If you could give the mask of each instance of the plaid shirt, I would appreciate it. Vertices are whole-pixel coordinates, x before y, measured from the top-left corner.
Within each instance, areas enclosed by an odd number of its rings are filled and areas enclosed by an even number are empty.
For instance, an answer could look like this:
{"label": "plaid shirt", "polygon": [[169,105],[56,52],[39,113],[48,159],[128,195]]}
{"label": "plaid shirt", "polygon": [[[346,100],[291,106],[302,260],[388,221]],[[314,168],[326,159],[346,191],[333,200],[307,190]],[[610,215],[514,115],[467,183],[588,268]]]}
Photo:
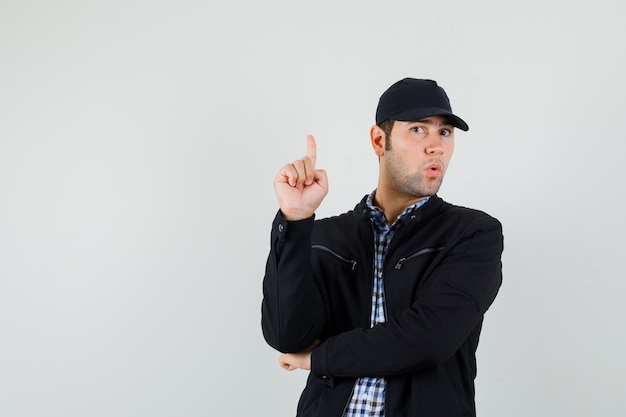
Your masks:
{"label": "plaid shirt", "polygon": [[[383,264],[387,248],[395,233],[408,215],[426,203],[427,198],[407,207],[392,225],[387,224],[383,210],[373,204],[374,191],[369,196],[367,201],[374,233],[375,250],[374,269],[374,282],[372,294],[371,327],[375,325],[386,321],[386,311],[383,278]],[[386,379],[381,377],[361,377],[356,382],[350,399],[343,414],[344,417],[358,417],[362,416],[377,417],[384,417],[384,411]]]}

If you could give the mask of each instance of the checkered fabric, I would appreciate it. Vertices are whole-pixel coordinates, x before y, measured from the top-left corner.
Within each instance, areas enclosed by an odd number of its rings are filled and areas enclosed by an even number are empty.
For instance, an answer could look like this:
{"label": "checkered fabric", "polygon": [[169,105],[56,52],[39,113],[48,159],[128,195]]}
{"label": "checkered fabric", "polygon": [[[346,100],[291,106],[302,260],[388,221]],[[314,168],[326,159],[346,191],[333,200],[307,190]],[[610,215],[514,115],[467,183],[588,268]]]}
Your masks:
{"label": "checkered fabric", "polygon": [[[383,267],[386,251],[395,233],[402,224],[407,216],[427,202],[427,198],[407,207],[392,225],[387,224],[383,210],[373,204],[373,199],[376,189],[369,196],[367,201],[374,233],[375,250],[374,269],[374,282],[372,294],[371,326],[386,322],[386,312],[383,275]],[[381,377],[361,377],[356,382],[350,399],[343,414],[344,417],[357,417],[361,416],[378,417],[384,417],[384,410],[386,379]]]}

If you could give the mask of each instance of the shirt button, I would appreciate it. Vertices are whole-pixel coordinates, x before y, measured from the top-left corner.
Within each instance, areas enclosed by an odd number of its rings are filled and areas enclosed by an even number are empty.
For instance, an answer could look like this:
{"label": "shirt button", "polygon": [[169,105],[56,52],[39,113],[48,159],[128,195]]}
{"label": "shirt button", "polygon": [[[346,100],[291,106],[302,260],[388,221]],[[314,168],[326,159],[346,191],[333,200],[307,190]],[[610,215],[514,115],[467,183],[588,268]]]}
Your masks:
{"label": "shirt button", "polygon": [[279,224],[278,226],[278,230],[279,232],[283,232],[284,230],[284,226],[283,224]]}

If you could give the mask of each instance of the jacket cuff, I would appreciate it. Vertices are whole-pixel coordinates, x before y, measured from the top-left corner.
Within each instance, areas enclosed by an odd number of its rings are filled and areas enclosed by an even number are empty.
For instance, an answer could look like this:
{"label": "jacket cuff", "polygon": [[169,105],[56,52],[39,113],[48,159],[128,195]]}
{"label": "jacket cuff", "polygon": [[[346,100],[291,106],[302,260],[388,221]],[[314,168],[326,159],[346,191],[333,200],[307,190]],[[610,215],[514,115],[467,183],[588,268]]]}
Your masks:
{"label": "jacket cuff", "polygon": [[321,380],[327,385],[332,387],[334,384],[334,377],[332,376],[328,362],[328,350],[330,343],[328,340],[316,347],[311,353],[311,374]]}
{"label": "jacket cuff", "polygon": [[280,240],[295,239],[310,236],[312,231],[315,217],[314,215],[306,219],[295,221],[289,221],[284,218],[279,210],[274,219],[272,229],[272,235]]}

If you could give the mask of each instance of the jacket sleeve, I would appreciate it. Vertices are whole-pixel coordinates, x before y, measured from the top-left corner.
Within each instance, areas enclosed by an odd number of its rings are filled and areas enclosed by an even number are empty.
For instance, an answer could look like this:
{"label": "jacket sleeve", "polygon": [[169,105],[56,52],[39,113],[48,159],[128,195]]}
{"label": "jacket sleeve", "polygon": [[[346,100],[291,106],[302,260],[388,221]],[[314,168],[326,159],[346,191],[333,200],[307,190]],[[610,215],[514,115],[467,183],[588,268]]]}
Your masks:
{"label": "jacket sleeve", "polygon": [[313,217],[299,221],[286,221],[279,211],[273,222],[271,236],[271,248],[267,261],[263,283],[262,324],[263,335],[269,345],[281,352],[299,352],[305,350],[319,337],[324,321],[324,311],[320,293],[311,271],[311,234],[314,222]]}
{"label": "jacket sleeve", "polygon": [[370,328],[358,328],[329,338],[312,351],[312,374],[323,379],[337,377],[390,376],[408,373],[436,365],[450,358],[461,346],[473,330],[480,326],[484,314],[495,298],[501,283],[501,257],[503,242],[501,224],[491,217],[475,226],[459,238],[440,265],[426,277],[427,283],[424,291],[419,293],[411,306],[386,322]]}

